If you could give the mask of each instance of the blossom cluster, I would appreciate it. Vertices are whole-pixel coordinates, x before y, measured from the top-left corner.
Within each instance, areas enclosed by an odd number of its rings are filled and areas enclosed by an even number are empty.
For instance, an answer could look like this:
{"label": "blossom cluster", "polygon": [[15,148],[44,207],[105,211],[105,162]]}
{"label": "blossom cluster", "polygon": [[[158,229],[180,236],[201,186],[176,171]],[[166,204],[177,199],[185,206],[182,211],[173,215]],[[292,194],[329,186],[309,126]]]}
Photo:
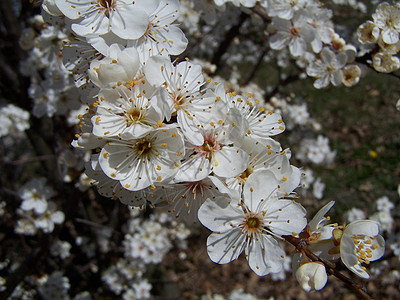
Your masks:
{"label": "blossom cluster", "polygon": [[[275,50],[279,50],[288,49],[291,56],[295,59],[300,67],[305,69],[308,76],[317,78],[313,86],[318,89],[326,87],[331,84],[335,86],[343,85],[348,86],[352,86],[358,83],[361,75],[361,68],[355,62],[357,50],[353,45],[349,44],[335,32],[332,20],[332,11],[324,7],[317,1],[288,1],[266,0],[260,2],[260,7],[265,18],[271,18],[271,23],[267,29],[270,47]],[[247,7],[254,7],[257,1],[240,1],[240,4]],[[227,1],[217,1],[218,6]],[[239,5],[238,0],[234,4]]]}
{"label": "blossom cluster", "polygon": [[[208,257],[216,264],[228,264],[241,258],[257,276],[269,275],[273,281],[284,280],[291,264],[294,276],[305,291],[320,290],[325,286],[329,275],[337,276],[336,265],[340,263],[364,280],[370,277],[365,267],[383,256],[385,249],[384,235],[392,232],[394,205],[384,196],[376,201],[377,212],[365,221],[365,212],[354,209],[347,213],[349,224],[332,223],[325,215],[333,205],[332,201],[323,207],[311,221],[307,221],[307,211],[300,202],[301,198],[324,200],[325,184],[314,167],[332,166],[338,153],[331,149],[329,138],[321,133],[322,125],[312,118],[305,100],[293,94],[287,97],[269,85],[264,89],[251,82],[251,76],[242,85],[244,72],[238,65],[276,62],[281,69],[289,69],[295,60],[298,78],[315,77],[314,87],[319,89],[334,85],[354,86],[360,80],[362,57],[370,52],[374,61],[396,45],[397,26],[386,28],[388,13],[395,19],[399,5],[380,4],[373,17],[374,25],[362,25],[358,31],[360,42],[368,46],[359,51],[335,32],[331,11],[318,1],[236,0],[201,1],[197,0],[42,0],[42,15],[28,18],[18,45],[29,53],[27,58],[20,61],[19,72],[28,77],[28,96],[32,99],[31,110],[34,119],[24,110],[10,103],[0,108],[0,136],[11,136],[5,146],[21,149],[30,142],[35,149],[46,143],[50,150],[44,155],[26,148],[29,157],[15,160],[17,153],[8,152],[3,161],[23,173],[38,172],[49,178],[24,176],[25,184],[16,184],[18,192],[6,187],[4,193],[18,198],[18,204],[0,201],[0,215],[7,221],[15,211],[13,234],[21,238],[27,249],[43,242],[32,254],[33,259],[48,253],[48,265],[14,286],[12,281],[0,276],[0,292],[6,291],[12,299],[40,297],[44,299],[92,299],[92,294],[80,288],[95,278],[114,294],[124,299],[151,299],[154,281],[149,278],[159,271],[158,266],[174,248],[174,258],[183,261],[182,268],[190,264],[185,259],[191,229],[203,226],[211,231],[205,243]],[[238,20],[242,36],[250,32],[263,40],[264,53],[259,57],[244,54],[258,44],[252,41],[240,41],[238,37],[231,38],[233,55],[217,55],[236,25]],[[5,260],[0,269],[4,274],[20,272],[24,267]],[[236,286],[229,299],[256,299]],[[39,135],[13,139],[15,133],[31,129]],[[217,71],[222,61],[230,68],[227,80]],[[395,71],[396,59],[394,51],[387,68]],[[294,256],[287,254],[287,242],[298,250]],[[390,246],[393,253],[398,256],[399,243],[395,240]],[[72,271],[78,273],[83,283],[76,287]],[[57,178],[52,178],[51,163],[57,164]],[[209,293],[201,299],[218,299],[223,296]],[[291,82],[284,70],[277,80]],[[365,11],[364,5],[349,1],[357,9]],[[291,149],[283,147],[286,137],[291,143]],[[292,165],[293,159],[305,166],[301,168]],[[119,201],[102,201],[99,195]],[[129,210],[120,210],[120,202],[128,206]],[[378,266],[371,273],[376,276],[382,268]],[[100,286],[96,293],[102,293],[106,290]],[[375,35],[375,42],[365,41]],[[347,1],[333,1],[341,5]]]}
{"label": "blossom cluster", "polygon": [[57,205],[49,199],[53,196],[54,192],[51,187],[46,185],[46,178],[41,177],[33,179],[20,188],[19,193],[20,198],[23,200],[17,213],[22,217],[18,221],[15,230],[18,233],[29,235],[34,235],[37,231],[39,229],[46,233],[50,233],[54,230],[55,224],[60,224],[64,222],[65,216],[62,211],[57,210]]}
{"label": "blossom cluster", "polygon": [[[285,253],[279,241],[283,236],[298,236],[307,225],[305,209],[295,201],[294,189],[300,184],[301,171],[289,163],[291,152],[270,138],[286,129],[281,116],[265,109],[251,94],[244,95],[228,90],[222,85],[204,77],[201,66],[188,60],[171,62],[169,56],[183,53],[188,41],[175,22],[180,12],[179,2],[162,0],[147,2],[106,1],[88,2],[55,0],[43,2],[43,8],[53,23],[60,22],[60,16],[78,38],[65,44],[63,52],[64,65],[75,74],[76,85],[81,87],[81,100],[89,106],[86,114],[79,116],[81,131],[72,145],[85,151],[96,150],[86,165],[86,175],[95,180],[100,194],[117,199],[130,206],[167,205],[176,218],[183,217],[195,223],[199,221],[214,232],[207,239],[207,250],[212,261],[222,264],[236,260],[243,251],[252,270],[260,276],[281,272]],[[271,48],[279,50],[286,46],[294,57],[306,56],[306,50],[320,53],[321,60],[313,60],[306,71],[311,75],[320,77],[314,85],[323,88],[331,82],[339,86],[344,80],[342,68],[354,58],[353,47],[336,48],[337,54],[324,45],[333,44],[334,34],[328,11],[311,2],[300,2],[294,5],[287,2],[262,3],[272,18],[273,33],[270,39]],[[132,240],[141,239],[138,235],[127,236],[126,244],[136,245]],[[128,257],[137,258],[140,252],[136,249],[129,250]],[[310,158],[318,162],[324,159],[315,153]],[[317,22],[311,16],[326,15]],[[145,255],[143,259],[151,259],[151,255]],[[246,7],[256,4],[246,2]],[[168,243],[161,248],[169,249]],[[161,253],[154,248],[152,253]]]}
{"label": "blossom cluster", "polygon": [[397,2],[393,4],[387,2],[383,2],[378,5],[374,14],[372,15],[373,21],[367,21],[359,26],[357,33],[359,42],[365,46],[365,51],[371,52],[372,60],[371,64],[376,71],[386,73],[394,72],[400,68],[400,60],[396,55],[400,49],[400,42],[399,38],[400,32],[400,3]]}

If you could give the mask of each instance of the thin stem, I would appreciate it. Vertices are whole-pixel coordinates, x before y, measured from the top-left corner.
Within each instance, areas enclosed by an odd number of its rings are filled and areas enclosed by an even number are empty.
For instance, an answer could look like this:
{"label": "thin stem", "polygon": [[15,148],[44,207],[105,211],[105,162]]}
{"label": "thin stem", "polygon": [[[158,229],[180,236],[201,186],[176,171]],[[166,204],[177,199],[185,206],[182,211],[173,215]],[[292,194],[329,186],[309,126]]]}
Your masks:
{"label": "thin stem", "polygon": [[237,24],[231,27],[229,31],[226,33],[224,38],[221,42],[216,52],[215,52],[213,57],[211,63],[215,65],[219,68],[223,54],[227,51],[233,40],[239,33],[240,28],[245,21],[246,20],[250,17],[250,15],[243,12],[239,15],[239,20]]}
{"label": "thin stem", "polygon": [[279,93],[280,89],[293,82],[299,79],[300,79],[299,73],[294,75],[290,76],[280,82],[279,83],[272,91],[267,94],[266,94],[264,98],[266,102],[269,102],[270,99],[278,93]]}
{"label": "thin stem", "polygon": [[349,288],[355,292],[359,299],[370,300],[371,298],[367,293],[362,290],[362,286],[356,283],[352,280],[335,269],[335,264],[328,261],[322,259],[313,253],[309,247],[307,240],[302,239],[291,236],[283,236],[284,240],[296,247],[296,249],[307,256],[311,260],[317,262],[324,263],[327,273],[334,276],[346,284]]}
{"label": "thin stem", "polygon": [[250,74],[246,80],[245,80],[244,84],[249,84],[256,74],[258,70],[261,66],[261,64],[267,52],[268,47],[265,47],[259,56],[256,63],[253,68]]}

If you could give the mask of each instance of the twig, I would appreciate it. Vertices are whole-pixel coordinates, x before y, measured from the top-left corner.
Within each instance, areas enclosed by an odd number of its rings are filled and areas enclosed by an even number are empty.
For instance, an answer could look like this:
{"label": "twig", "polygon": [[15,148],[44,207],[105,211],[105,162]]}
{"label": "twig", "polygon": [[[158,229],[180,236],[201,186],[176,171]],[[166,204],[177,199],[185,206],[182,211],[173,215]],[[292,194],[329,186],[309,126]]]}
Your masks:
{"label": "twig", "polygon": [[22,159],[21,159],[10,162],[10,164],[15,165],[22,165],[26,163],[39,161],[46,160],[54,159],[55,156],[53,155],[40,155],[42,156],[38,156]]}
{"label": "twig", "polygon": [[285,240],[294,246],[301,252],[306,254],[308,258],[314,261],[324,263],[327,273],[334,276],[343,282],[351,289],[355,292],[359,299],[370,300],[371,298],[367,293],[363,291],[361,286],[353,281],[352,280],[335,269],[335,264],[324,260],[314,254],[308,246],[308,242],[305,240],[291,236],[282,236]]}
{"label": "twig", "polygon": [[277,94],[281,88],[301,78],[299,74],[295,74],[295,75],[290,76],[285,79],[277,84],[275,88],[270,92],[267,94],[266,94],[264,98],[266,102],[269,102],[270,98]]}
{"label": "twig", "polygon": [[244,84],[248,84],[253,79],[259,68],[260,67],[264,57],[267,52],[268,47],[264,47],[263,51],[262,51],[257,60],[257,61],[250,74],[245,81]]}
{"label": "twig", "polygon": [[12,293],[17,286],[27,275],[31,274],[36,271],[37,265],[41,258],[46,257],[47,252],[49,248],[49,237],[46,235],[44,235],[40,242],[40,247],[33,250],[31,254],[21,263],[19,268],[13,273],[9,275],[7,279],[6,290],[0,293],[0,299],[7,299]]}
{"label": "twig", "polygon": [[215,65],[216,65],[218,69],[221,63],[221,59],[223,55],[227,50],[231,44],[234,38],[235,37],[239,34],[239,30],[242,25],[246,19],[247,19],[251,16],[247,14],[243,12],[242,12],[239,17],[239,22],[235,25],[230,28],[230,30],[226,33],[225,37],[220,44],[212,59],[211,63]]}
{"label": "twig", "polygon": [[376,73],[381,74],[385,74],[394,77],[398,79],[400,79],[400,75],[393,73],[394,72],[389,73],[385,73],[379,72],[373,68],[373,66],[367,61],[371,60],[371,55],[367,55],[369,56],[357,57],[355,61],[358,63],[362,64],[366,66],[370,69],[372,70]]}
{"label": "twig", "polygon": [[264,22],[268,23],[272,20],[271,19],[262,8],[258,5],[255,6],[255,7],[250,10],[253,11],[253,12],[264,20]]}
{"label": "twig", "polygon": [[194,43],[190,43],[186,49],[185,50],[185,51],[180,54],[176,56],[171,56],[172,60],[178,63],[185,60],[187,56],[189,56],[190,53],[199,46],[206,37],[211,36],[211,35],[213,32],[220,24],[217,22],[209,31],[201,35],[201,37]]}

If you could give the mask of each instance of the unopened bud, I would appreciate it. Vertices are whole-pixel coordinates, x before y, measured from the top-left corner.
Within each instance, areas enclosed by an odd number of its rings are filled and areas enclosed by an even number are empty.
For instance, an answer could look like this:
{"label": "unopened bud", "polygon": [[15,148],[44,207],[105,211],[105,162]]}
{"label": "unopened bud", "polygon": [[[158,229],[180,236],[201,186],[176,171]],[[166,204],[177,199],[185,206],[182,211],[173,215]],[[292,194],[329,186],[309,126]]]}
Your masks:
{"label": "unopened bud", "polygon": [[301,286],[306,292],[310,292],[312,290],[321,290],[326,284],[327,280],[327,276],[326,272],[325,267],[322,263],[316,262],[308,262],[301,265],[296,272],[296,278]]}

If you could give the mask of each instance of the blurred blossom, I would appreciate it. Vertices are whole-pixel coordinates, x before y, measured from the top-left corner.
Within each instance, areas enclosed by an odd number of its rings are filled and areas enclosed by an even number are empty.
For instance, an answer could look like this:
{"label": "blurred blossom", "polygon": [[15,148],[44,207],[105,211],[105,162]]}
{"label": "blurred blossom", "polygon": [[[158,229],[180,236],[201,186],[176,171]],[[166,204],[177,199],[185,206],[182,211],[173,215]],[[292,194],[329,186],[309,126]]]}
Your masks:
{"label": "blurred blossom", "polygon": [[313,194],[315,198],[319,199],[319,200],[323,198],[323,194],[326,185],[322,182],[320,177],[318,177],[315,181],[313,185]]}
{"label": "blurred blossom", "polygon": [[363,210],[356,208],[351,208],[350,210],[345,213],[347,221],[351,223],[352,222],[358,220],[362,220],[366,218],[366,216]]}

